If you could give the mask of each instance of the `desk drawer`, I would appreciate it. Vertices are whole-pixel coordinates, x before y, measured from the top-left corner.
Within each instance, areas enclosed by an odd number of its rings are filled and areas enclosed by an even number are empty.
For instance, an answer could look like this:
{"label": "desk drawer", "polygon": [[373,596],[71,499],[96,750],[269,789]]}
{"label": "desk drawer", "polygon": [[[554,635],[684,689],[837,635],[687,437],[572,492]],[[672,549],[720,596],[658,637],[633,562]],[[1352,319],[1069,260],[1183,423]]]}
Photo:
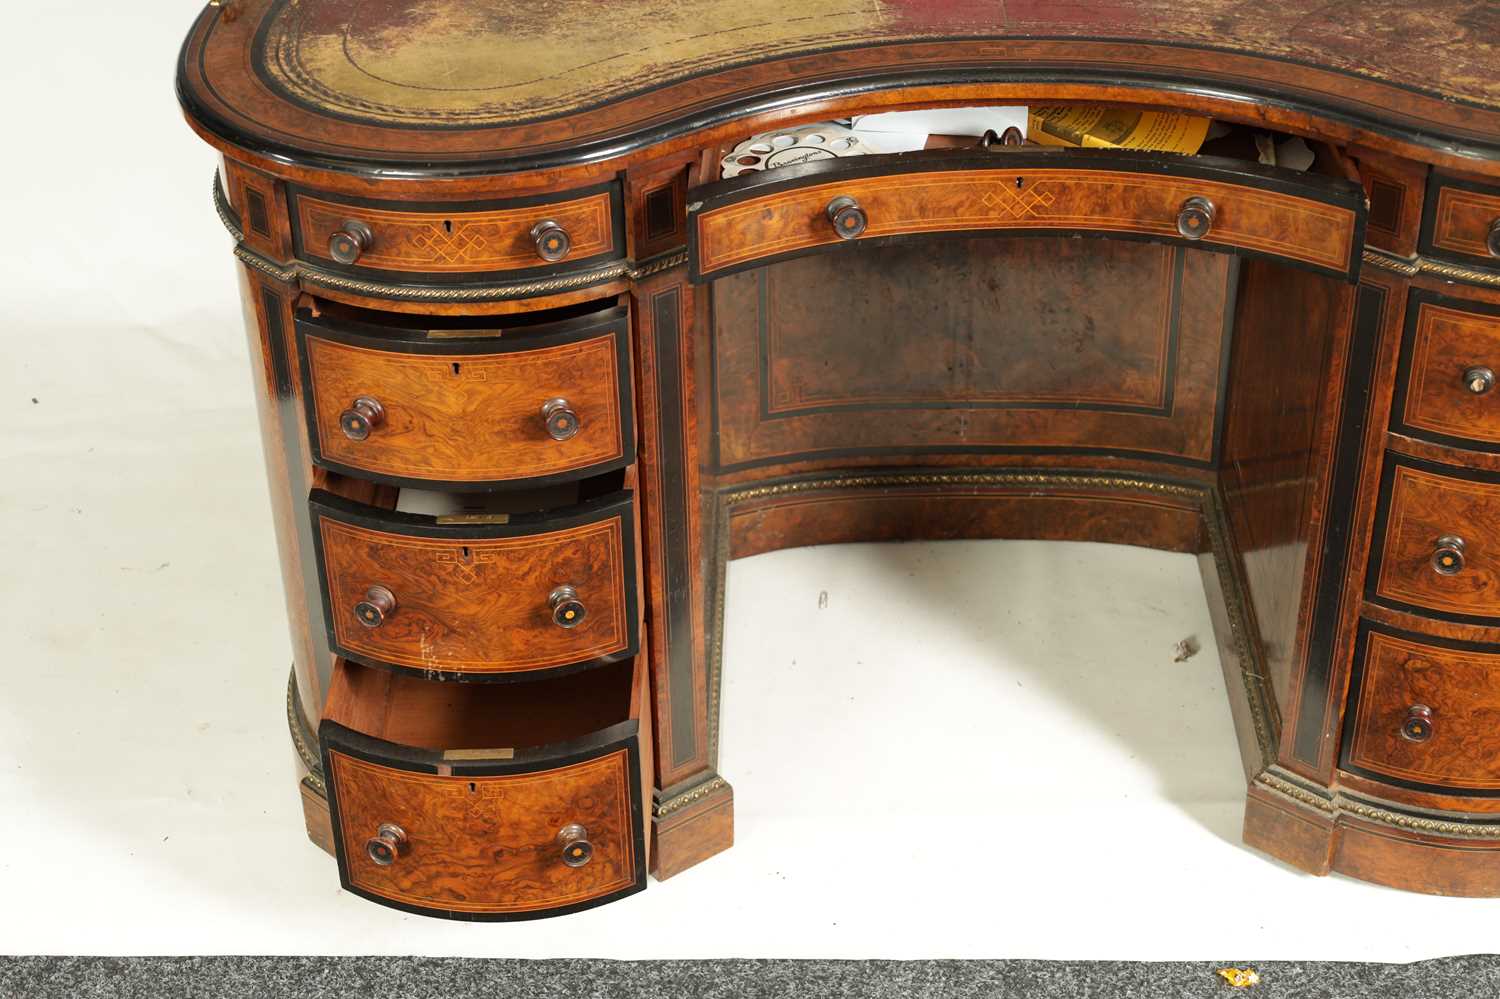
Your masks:
{"label": "desk drawer", "polygon": [[634,460],[628,317],[625,307],[612,307],[580,318],[492,335],[435,335],[299,313],[297,324],[312,460],[335,471],[371,476],[395,483],[475,490],[513,482],[534,485],[579,478],[623,467]]}
{"label": "desk drawer", "polygon": [[639,641],[634,508],[630,494],[618,493],[560,511],[488,519],[433,517],[379,510],[315,490],[309,504],[329,641],[335,651],[359,662],[456,679],[501,679],[597,663],[634,655]]}
{"label": "desk drawer", "polygon": [[1449,621],[1490,625],[1500,622],[1500,474],[1448,466],[1388,453],[1381,487],[1373,559],[1366,579],[1369,598],[1386,606]]}
{"label": "desk drawer", "polygon": [[809,252],[890,239],[977,232],[1115,235],[1148,238],[1271,256],[1342,276],[1356,276],[1361,256],[1365,215],[1363,190],[1355,183],[1218,158],[1042,150],[980,154],[946,152],[819,161],[750,175],[701,187],[688,195],[698,205],[690,226],[691,269],[698,280]]}
{"label": "desk drawer", "polygon": [[1361,632],[1355,667],[1355,688],[1346,726],[1342,768],[1377,779],[1396,781],[1415,790],[1500,796],[1500,653],[1366,625]]}
{"label": "desk drawer", "polygon": [[1500,367],[1500,307],[1444,297],[1421,289],[1410,292],[1393,413],[1393,431],[1441,444],[1473,450],[1500,452],[1500,392],[1495,383]]}
{"label": "desk drawer", "polygon": [[1430,182],[1418,249],[1424,255],[1448,259],[1458,263],[1500,269],[1500,187],[1484,185],[1437,173]]}
{"label": "desk drawer", "polygon": [[415,913],[465,920],[506,920],[558,915],[602,904],[644,889],[646,869],[643,796],[646,779],[639,728],[644,686],[634,680],[630,661],[582,677],[502,688],[438,683],[371,670],[342,661],[336,667],[320,737],[337,855],[343,887],[374,901]]}
{"label": "desk drawer", "polygon": [[482,279],[495,280],[565,272],[624,257],[623,214],[618,184],[613,183],[550,197],[462,203],[423,203],[368,200],[293,188],[290,194],[294,252],[299,258],[327,270],[395,281],[417,277],[426,283],[458,283]]}

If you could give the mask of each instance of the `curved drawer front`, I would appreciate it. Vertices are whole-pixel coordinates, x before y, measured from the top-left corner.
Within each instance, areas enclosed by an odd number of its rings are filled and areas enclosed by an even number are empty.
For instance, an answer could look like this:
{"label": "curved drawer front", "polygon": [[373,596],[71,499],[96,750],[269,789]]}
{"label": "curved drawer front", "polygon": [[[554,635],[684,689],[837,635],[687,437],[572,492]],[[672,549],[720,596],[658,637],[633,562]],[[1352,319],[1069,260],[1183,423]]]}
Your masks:
{"label": "curved drawer front", "polygon": [[1445,445],[1500,453],[1500,388],[1495,383],[1500,374],[1500,307],[1439,296],[1421,289],[1410,292],[1403,346],[1403,362],[1399,368],[1393,412],[1393,431]]}
{"label": "curved drawer front", "polygon": [[1479,624],[1496,624],[1500,613],[1500,476],[1388,454],[1377,517],[1375,552],[1367,579],[1368,596],[1379,604],[1440,619]]}
{"label": "curved drawer front", "polygon": [[1437,174],[1428,186],[1428,195],[1418,249],[1424,255],[1449,259],[1457,263],[1500,270],[1500,187],[1481,185],[1463,179]]}
{"label": "curved drawer front", "polygon": [[461,919],[500,920],[558,915],[601,904],[644,889],[646,874],[637,722],[625,722],[578,742],[531,752],[503,750],[432,752],[403,748],[325,721],[321,734],[337,856],[344,887],[374,901],[417,913]]}
{"label": "curved drawer front", "polygon": [[[876,239],[978,231],[1110,234],[1168,240],[1272,256],[1346,277],[1358,273],[1365,213],[1362,190],[1355,184],[1217,159],[1041,151],[917,158],[876,156],[818,162],[758,173],[698,189],[689,196],[700,204],[690,230],[694,277],[701,279],[821,248]],[[833,220],[838,208],[851,202],[860,214]],[[1183,214],[1193,204],[1208,206],[1208,218]]]}
{"label": "curved drawer front", "polygon": [[1433,638],[1394,632],[1368,625],[1361,632],[1356,664],[1357,687],[1346,722],[1342,767],[1346,770],[1420,790],[1458,792],[1483,796],[1500,795],[1500,653]]}
{"label": "curved drawer front", "polygon": [[315,490],[310,505],[325,613],[333,650],[361,662],[459,678],[493,678],[617,659],[636,653],[638,640],[633,507],[629,495],[618,495],[553,515],[528,515],[503,523],[444,523],[439,519],[375,510]]}
{"label": "curved drawer front", "polygon": [[634,458],[626,310],[613,309],[598,317],[569,324],[563,329],[517,337],[435,339],[373,335],[365,329],[308,317],[297,320],[312,460],[335,471],[374,475],[401,484],[439,484],[459,489],[522,481],[532,484],[569,480],[622,467]]}
{"label": "curved drawer front", "polygon": [[290,194],[295,255],[318,267],[346,273],[398,280],[416,275],[432,283],[452,283],[483,278],[514,278],[545,270],[549,273],[578,269],[624,256],[623,215],[618,184],[613,183],[546,199],[535,198],[463,203],[413,203],[351,198],[293,188]]}

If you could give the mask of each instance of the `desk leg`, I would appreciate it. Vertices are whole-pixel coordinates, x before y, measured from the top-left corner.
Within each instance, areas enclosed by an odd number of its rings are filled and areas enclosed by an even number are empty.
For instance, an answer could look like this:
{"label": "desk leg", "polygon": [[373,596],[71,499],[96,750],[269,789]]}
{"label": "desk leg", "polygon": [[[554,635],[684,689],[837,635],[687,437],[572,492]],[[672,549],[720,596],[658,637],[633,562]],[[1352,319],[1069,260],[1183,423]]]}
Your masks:
{"label": "desk leg", "polygon": [[657,784],[652,813],[652,872],[659,878],[667,878],[729,847],[733,840],[732,790],[716,771],[715,718],[717,699],[711,696],[708,657],[707,590],[717,576],[710,523],[712,507],[705,499],[701,480],[697,385],[706,383],[692,333],[700,307],[681,267],[642,280],[634,292],[635,351],[640,405],[639,482],[644,543],[646,621],[653,688],[653,726]]}

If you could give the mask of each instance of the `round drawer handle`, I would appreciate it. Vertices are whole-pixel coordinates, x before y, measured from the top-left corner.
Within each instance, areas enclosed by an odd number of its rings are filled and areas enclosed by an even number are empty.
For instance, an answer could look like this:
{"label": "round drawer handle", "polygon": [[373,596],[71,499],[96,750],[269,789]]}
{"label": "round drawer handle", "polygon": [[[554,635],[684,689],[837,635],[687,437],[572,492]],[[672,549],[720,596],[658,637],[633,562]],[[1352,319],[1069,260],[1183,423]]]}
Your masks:
{"label": "round drawer handle", "polygon": [[868,220],[865,212],[853,197],[841,196],[830,201],[826,208],[826,214],[833,226],[835,233],[840,239],[853,240],[860,236],[866,229]]}
{"label": "round drawer handle", "polygon": [[1486,393],[1494,386],[1495,376],[1493,370],[1483,366],[1475,366],[1467,369],[1464,374],[1464,381],[1467,388],[1472,394],[1481,395]]}
{"label": "round drawer handle", "polygon": [[546,219],[535,224],[529,232],[540,259],[550,263],[560,261],[566,257],[571,249],[571,239],[565,229],[553,219]]}
{"label": "round drawer handle", "polygon": [[1177,218],[1177,228],[1181,236],[1191,240],[1200,240],[1209,233],[1215,218],[1215,206],[1207,197],[1195,196],[1186,200],[1180,208]]}
{"label": "round drawer handle", "polygon": [[549,603],[554,623],[565,629],[574,628],[585,619],[587,612],[585,607],[579,599],[575,588],[570,585],[562,585],[554,589],[549,595]]}
{"label": "round drawer handle", "polygon": [[1438,539],[1431,560],[1432,567],[1439,575],[1450,576],[1460,573],[1465,568],[1465,542],[1460,536],[1448,535]]}
{"label": "round drawer handle", "polygon": [[569,867],[576,868],[582,867],[589,863],[594,853],[594,847],[587,837],[587,831],[585,827],[575,822],[563,827],[558,833],[556,838],[561,847],[561,857],[564,864]]}
{"label": "round drawer handle", "polygon": [[1418,704],[1410,707],[1401,727],[1401,735],[1406,740],[1419,743],[1424,742],[1431,738],[1434,730],[1432,709],[1425,705]]}
{"label": "round drawer handle", "polygon": [[1491,224],[1488,230],[1486,240],[1486,246],[1490,255],[1494,257],[1500,258],[1500,218],[1496,218]]}
{"label": "round drawer handle", "polygon": [[367,224],[354,220],[345,220],[339,229],[332,234],[328,243],[330,256],[337,262],[343,264],[354,264],[359,258],[374,242],[373,230]]}
{"label": "round drawer handle", "polygon": [[348,439],[358,442],[366,440],[374,429],[382,425],[385,420],[385,411],[379,401],[369,396],[360,396],[354,400],[350,408],[341,413],[339,419],[341,430]]}
{"label": "round drawer handle", "polygon": [[547,432],[551,438],[557,441],[566,441],[577,435],[580,428],[578,416],[567,400],[558,396],[544,403],[541,410]]}
{"label": "round drawer handle", "polygon": [[361,624],[369,628],[379,628],[396,609],[397,603],[395,595],[386,586],[374,585],[366,590],[363,600],[356,604],[354,610],[357,618]]}
{"label": "round drawer handle", "polygon": [[378,828],[377,834],[366,842],[366,852],[370,859],[379,866],[391,866],[407,849],[407,835],[401,827],[392,823],[382,823]]}

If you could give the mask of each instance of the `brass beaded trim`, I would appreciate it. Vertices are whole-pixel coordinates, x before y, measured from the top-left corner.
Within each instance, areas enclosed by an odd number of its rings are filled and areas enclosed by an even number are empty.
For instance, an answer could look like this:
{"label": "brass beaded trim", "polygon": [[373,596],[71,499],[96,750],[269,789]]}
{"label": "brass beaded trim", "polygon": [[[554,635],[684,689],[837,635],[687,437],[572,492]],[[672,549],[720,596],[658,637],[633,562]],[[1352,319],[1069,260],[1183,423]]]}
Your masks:
{"label": "brass beaded trim", "polygon": [[234,216],[232,209],[227,200],[222,184],[222,178],[216,169],[213,175],[213,186],[212,190],[214,207],[219,218],[224,227],[237,243],[243,242],[244,238],[243,232]]}
{"label": "brass beaded trim", "polygon": [[287,719],[293,744],[300,759],[310,773],[303,779],[313,790],[326,797],[327,792],[320,758],[310,745],[317,740],[304,718],[298,701],[295,668],[289,678],[286,702]]}
{"label": "brass beaded trim", "polygon": [[466,302],[523,298],[576,289],[630,276],[631,267],[624,261],[618,261],[596,269],[533,281],[487,286],[447,288],[439,287],[412,287],[343,277],[300,262],[292,264],[294,272],[305,282],[376,297],[407,301],[446,302]]}
{"label": "brass beaded trim", "polygon": [[1418,256],[1403,258],[1382,250],[1366,247],[1363,252],[1363,260],[1368,264],[1409,277],[1424,273],[1429,273],[1452,279],[1488,286],[1500,287],[1500,274],[1441,262]]}
{"label": "brass beaded trim", "polygon": [[1269,769],[1256,775],[1256,782],[1283,796],[1326,813],[1335,818],[1342,813],[1347,813],[1378,824],[1424,833],[1476,840],[1500,840],[1500,822],[1480,823],[1469,823],[1404,814],[1359,801],[1337,792],[1321,793],[1300,785]]}
{"label": "brass beaded trim", "polygon": [[670,799],[656,804],[653,810],[654,816],[659,818],[670,814],[706,797],[715,791],[727,786],[727,782],[721,777],[716,776],[686,792]]}

